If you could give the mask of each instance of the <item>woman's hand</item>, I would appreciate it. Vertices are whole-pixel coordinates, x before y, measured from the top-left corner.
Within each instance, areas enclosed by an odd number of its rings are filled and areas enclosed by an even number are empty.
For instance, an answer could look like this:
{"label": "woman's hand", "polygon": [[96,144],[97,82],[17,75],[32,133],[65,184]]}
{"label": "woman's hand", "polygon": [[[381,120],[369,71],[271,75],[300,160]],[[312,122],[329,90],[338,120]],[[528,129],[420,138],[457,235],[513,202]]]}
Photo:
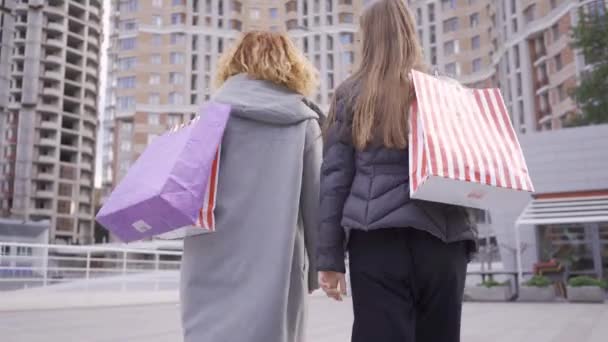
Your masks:
{"label": "woman's hand", "polygon": [[319,284],[321,288],[326,294],[329,297],[334,299],[338,301],[342,301],[344,296],[347,294],[345,274],[337,272],[327,271],[321,271],[318,276],[319,278]]}

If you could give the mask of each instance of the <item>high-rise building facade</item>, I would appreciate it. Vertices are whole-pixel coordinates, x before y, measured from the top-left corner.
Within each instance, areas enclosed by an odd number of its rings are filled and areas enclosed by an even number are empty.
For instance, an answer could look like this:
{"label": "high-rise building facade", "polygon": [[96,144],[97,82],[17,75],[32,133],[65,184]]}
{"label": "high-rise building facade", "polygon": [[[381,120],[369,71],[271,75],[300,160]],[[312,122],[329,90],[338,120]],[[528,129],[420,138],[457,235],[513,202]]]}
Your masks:
{"label": "high-rise building facade", "polygon": [[577,112],[576,105],[569,95],[586,69],[584,58],[572,48],[571,29],[578,23],[581,11],[600,14],[605,11],[606,0],[450,0],[409,0],[410,6],[416,15],[419,32],[428,63],[436,67],[441,72],[455,77],[465,84],[473,87],[496,86],[501,88],[511,114],[513,123],[519,133],[556,129],[563,127]]}
{"label": "high-rise building facade", "polygon": [[361,0],[241,0],[114,0],[112,6],[107,97],[103,128],[103,186],[108,189],[124,176],[130,165],[143,151],[149,142],[169,127],[183,122],[195,114],[199,105],[210,97],[218,58],[243,31],[259,29],[288,32],[320,71],[321,86],[313,99],[326,109],[336,85],[349,74],[355,61],[355,38],[357,15],[365,1]]}
{"label": "high-rise building facade", "polygon": [[92,241],[93,227],[93,193],[99,63],[100,48],[102,36],[101,20],[102,10],[101,0],[40,0],[18,1],[5,0],[0,3],[1,27],[0,66],[0,216],[17,218],[26,221],[50,220],[51,225],[50,242],[85,243]]}

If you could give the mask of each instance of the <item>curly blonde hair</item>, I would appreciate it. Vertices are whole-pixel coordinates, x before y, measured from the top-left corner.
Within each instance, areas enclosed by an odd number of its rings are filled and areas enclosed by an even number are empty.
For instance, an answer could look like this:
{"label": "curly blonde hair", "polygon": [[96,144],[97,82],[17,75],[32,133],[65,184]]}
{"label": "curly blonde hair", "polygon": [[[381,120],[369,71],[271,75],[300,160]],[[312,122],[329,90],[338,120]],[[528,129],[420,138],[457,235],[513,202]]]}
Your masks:
{"label": "curly blonde hair", "polygon": [[237,74],[244,73],[256,79],[266,80],[284,86],[293,91],[309,97],[315,92],[318,81],[318,73],[315,68],[293,43],[289,37],[282,33],[259,31],[252,31],[244,34],[238,43],[220,58],[215,84],[218,88],[229,78]]}

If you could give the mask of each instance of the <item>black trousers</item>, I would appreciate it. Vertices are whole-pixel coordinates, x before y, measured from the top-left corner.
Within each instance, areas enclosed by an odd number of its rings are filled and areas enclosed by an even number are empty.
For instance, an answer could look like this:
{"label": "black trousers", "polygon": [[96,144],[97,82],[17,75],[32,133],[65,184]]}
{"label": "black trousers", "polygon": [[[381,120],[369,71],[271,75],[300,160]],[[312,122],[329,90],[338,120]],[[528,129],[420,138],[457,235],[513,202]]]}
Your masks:
{"label": "black trousers", "polygon": [[460,332],[462,303],[468,258],[466,242],[462,242],[447,244],[425,232],[411,228],[397,228],[395,229],[382,229],[370,232],[352,231],[349,247],[350,273],[354,313],[354,322],[352,336],[352,342],[460,342]]}

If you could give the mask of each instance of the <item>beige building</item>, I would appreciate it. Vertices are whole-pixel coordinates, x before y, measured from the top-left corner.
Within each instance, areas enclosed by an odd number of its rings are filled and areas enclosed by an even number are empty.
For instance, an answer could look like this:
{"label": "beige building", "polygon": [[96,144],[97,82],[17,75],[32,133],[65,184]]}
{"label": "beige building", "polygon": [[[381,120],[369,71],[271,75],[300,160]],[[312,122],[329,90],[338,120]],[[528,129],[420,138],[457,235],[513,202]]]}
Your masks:
{"label": "beige building", "polygon": [[520,133],[561,128],[577,110],[575,104],[568,95],[586,68],[583,57],[571,48],[571,28],[579,21],[579,10],[598,13],[605,11],[605,0],[590,0],[584,1],[560,0],[410,0],[410,4],[417,17],[417,22],[428,63],[437,67],[440,71],[457,78],[464,83],[473,87],[496,86],[501,88],[516,128]]}
{"label": "beige building", "polygon": [[100,0],[38,0],[20,1],[2,0],[0,4],[1,41],[0,48],[0,216],[27,221],[50,221],[49,242],[78,243],[90,243],[93,232],[93,182],[97,120],[97,101],[102,8]]}
{"label": "beige building", "polygon": [[287,31],[321,71],[321,86],[314,100],[326,108],[335,86],[350,73],[355,59],[355,37],[357,14],[362,6],[363,0],[306,1],[286,0],[112,0],[107,100],[103,124],[103,186],[108,189],[124,176],[130,165],[143,151],[149,142],[169,127],[187,120],[196,112],[199,105],[210,96],[214,74],[219,56],[244,31],[256,29]]}

